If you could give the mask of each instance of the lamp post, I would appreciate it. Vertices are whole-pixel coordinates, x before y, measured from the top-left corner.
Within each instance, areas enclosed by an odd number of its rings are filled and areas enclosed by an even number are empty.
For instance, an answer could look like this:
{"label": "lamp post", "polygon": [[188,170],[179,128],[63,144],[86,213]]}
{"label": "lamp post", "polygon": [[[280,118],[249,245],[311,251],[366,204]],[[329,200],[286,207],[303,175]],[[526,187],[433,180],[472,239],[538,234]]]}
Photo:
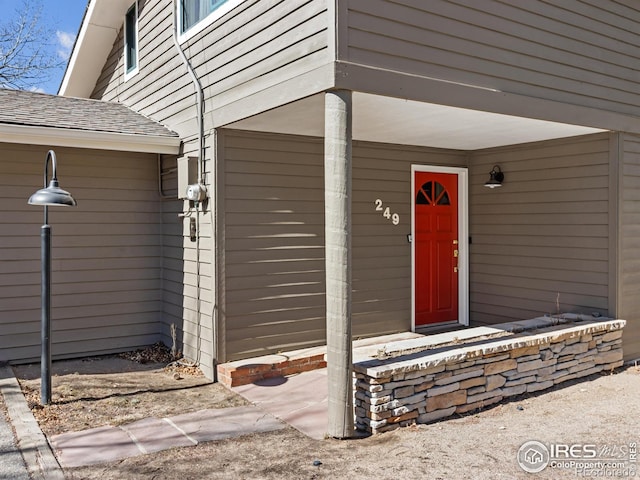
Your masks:
{"label": "lamp post", "polygon": [[[51,384],[51,228],[48,222],[48,206],[77,206],[76,202],[68,192],[59,188],[56,170],[56,158],[54,150],[49,150],[45,161],[44,182],[44,188],[37,191],[29,198],[28,203],[32,205],[39,205],[44,206],[44,223],[41,229],[41,347],[41,404],[45,405],[51,402],[52,393]],[[50,160],[52,164],[52,179],[47,187],[49,164]]]}

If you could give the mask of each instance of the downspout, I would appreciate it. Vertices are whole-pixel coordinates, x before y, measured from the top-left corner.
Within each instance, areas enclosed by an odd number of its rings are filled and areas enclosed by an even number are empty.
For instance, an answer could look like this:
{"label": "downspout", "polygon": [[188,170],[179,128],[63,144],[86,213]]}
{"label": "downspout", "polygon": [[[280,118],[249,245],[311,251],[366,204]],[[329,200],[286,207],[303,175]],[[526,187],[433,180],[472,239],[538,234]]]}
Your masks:
{"label": "downspout", "polygon": [[[198,161],[198,182],[201,190],[206,198],[206,191],[204,159],[204,98],[202,86],[196,74],[179,42],[178,35],[178,0],[173,0],[173,40],[180,57],[188,71],[196,91],[197,114],[198,128],[198,151],[197,155]],[[201,291],[200,278],[201,274],[200,269],[200,242],[199,219],[200,214],[199,205],[200,202],[196,202],[197,229],[196,230],[196,290],[197,294],[196,305],[197,325],[196,364],[200,364],[201,348]],[[218,356],[217,347],[217,338],[214,338],[212,345],[212,356],[215,362]],[[212,316],[212,326],[215,333],[216,331],[216,318]],[[214,364],[213,369],[214,382],[216,379],[216,369]]]}

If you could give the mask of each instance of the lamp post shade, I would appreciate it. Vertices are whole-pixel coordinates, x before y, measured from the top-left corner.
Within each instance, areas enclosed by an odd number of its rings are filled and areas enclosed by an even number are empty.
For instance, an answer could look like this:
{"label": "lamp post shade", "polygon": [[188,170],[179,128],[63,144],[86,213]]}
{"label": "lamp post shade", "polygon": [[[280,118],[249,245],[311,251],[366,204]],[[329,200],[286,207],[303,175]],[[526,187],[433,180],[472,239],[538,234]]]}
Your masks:
{"label": "lamp post shade", "polygon": [[77,204],[74,198],[70,194],[70,193],[60,188],[59,189],[58,181],[52,179],[48,187],[39,190],[32,195],[28,200],[28,204],[44,206],[54,206],[58,205],[63,206],[76,206]]}
{"label": "lamp post shade", "polygon": [[[70,193],[60,188],[57,177],[57,162],[54,150],[49,150],[45,161],[44,182],[44,188],[37,191],[28,199],[28,204],[43,206],[76,206],[77,204]],[[52,177],[47,188],[49,165],[50,161],[52,165]]]}

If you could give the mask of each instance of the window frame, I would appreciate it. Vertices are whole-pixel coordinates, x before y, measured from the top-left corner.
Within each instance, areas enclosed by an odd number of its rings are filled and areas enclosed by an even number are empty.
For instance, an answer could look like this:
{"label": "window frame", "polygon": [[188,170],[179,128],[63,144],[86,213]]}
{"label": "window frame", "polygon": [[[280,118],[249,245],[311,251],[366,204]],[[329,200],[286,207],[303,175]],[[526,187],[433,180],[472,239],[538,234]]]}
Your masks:
{"label": "window frame", "polygon": [[[126,11],[124,19],[124,79],[125,81],[137,74],[139,70],[139,35],[138,0],[135,0],[131,7]],[[135,65],[129,67],[129,47],[130,19],[132,11],[134,20],[133,31],[134,39],[135,43],[134,47],[135,57]]]}
{"label": "window frame", "polygon": [[201,32],[209,26],[244,2],[246,0],[226,0],[224,4],[221,5],[184,32],[181,31],[182,23],[182,7],[184,0],[179,0],[176,4],[177,11],[176,13],[178,33],[178,39],[181,44]]}

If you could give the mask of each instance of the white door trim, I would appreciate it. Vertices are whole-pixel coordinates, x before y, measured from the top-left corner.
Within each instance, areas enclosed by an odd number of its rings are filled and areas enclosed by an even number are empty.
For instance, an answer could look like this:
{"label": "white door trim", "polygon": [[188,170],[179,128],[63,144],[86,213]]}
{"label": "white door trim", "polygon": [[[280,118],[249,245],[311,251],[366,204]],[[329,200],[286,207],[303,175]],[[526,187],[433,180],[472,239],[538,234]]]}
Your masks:
{"label": "white door trim", "polygon": [[412,331],[415,331],[415,241],[415,201],[414,197],[415,187],[415,172],[428,172],[457,174],[458,178],[458,236],[459,242],[458,275],[459,308],[457,324],[469,326],[469,242],[468,219],[469,214],[468,201],[468,169],[461,167],[433,166],[428,165],[411,165],[411,287],[411,319]]}

